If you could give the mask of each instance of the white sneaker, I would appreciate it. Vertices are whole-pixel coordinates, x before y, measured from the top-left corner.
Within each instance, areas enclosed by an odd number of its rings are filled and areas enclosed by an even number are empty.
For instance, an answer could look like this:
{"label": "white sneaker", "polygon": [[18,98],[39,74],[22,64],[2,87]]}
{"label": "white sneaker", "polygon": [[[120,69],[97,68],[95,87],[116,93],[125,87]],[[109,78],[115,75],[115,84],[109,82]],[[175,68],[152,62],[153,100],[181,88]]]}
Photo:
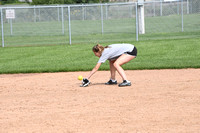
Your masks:
{"label": "white sneaker", "polygon": [[131,81],[125,80],[117,86],[120,86],[118,87],[131,86]]}

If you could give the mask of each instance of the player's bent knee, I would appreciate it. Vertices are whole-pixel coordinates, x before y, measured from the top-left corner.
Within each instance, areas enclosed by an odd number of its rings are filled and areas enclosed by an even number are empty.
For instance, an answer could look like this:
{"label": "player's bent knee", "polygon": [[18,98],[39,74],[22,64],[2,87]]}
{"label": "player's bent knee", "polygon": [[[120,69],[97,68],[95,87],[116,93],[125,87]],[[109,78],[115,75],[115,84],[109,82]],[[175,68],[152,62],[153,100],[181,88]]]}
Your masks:
{"label": "player's bent knee", "polygon": [[121,66],[116,62],[112,64],[114,65],[113,66],[116,68],[119,66]]}

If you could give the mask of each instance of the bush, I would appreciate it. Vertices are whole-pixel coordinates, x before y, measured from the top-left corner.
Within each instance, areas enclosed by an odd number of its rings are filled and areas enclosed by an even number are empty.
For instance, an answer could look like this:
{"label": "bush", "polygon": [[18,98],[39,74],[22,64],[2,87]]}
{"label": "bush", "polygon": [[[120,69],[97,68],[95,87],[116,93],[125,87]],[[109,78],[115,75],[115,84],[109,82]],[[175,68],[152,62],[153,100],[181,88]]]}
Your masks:
{"label": "bush", "polygon": [[50,4],[69,4],[84,3],[97,3],[104,2],[108,2],[108,0],[33,0],[32,3],[33,5],[37,5]]}
{"label": "bush", "polygon": [[[84,3],[98,3],[103,2],[101,3],[108,2],[108,0],[32,0],[32,3],[28,3],[30,2],[27,0],[25,0],[25,2],[30,4],[34,5],[38,5],[51,4],[69,4]],[[0,5],[9,4],[18,3],[22,3],[17,0],[0,0]]]}
{"label": "bush", "polygon": [[17,0],[2,0],[0,1],[2,5],[6,4],[19,3],[19,1]]}

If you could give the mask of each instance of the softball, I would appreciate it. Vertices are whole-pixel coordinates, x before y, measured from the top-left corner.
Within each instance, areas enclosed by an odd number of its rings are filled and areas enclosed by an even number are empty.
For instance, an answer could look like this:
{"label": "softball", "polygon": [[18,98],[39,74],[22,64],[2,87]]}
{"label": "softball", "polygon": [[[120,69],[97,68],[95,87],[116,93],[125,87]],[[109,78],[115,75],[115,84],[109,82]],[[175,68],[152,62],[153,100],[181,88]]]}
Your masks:
{"label": "softball", "polygon": [[82,80],[83,78],[80,74],[78,77],[78,80]]}

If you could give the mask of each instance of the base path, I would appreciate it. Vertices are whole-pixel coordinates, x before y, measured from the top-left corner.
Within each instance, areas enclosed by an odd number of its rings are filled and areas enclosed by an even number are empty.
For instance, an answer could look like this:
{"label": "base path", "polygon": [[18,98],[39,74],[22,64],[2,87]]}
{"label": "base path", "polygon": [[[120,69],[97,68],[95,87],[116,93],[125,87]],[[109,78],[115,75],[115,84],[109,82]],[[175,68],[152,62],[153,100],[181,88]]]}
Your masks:
{"label": "base path", "polygon": [[[47,132],[58,133],[93,133],[97,132],[102,133],[130,133],[200,133],[200,69],[174,69],[172,70],[132,70],[126,71],[128,79],[132,81],[132,86],[128,87],[119,87],[116,85],[107,86],[103,84],[108,81],[110,75],[109,71],[99,71],[89,80],[92,82],[89,87],[79,87],[81,81],[77,80],[78,75],[86,76],[90,72],[72,72],[50,73],[20,74],[0,74],[0,133],[43,133]],[[117,75],[118,82],[121,83],[122,81],[119,75]]]}

